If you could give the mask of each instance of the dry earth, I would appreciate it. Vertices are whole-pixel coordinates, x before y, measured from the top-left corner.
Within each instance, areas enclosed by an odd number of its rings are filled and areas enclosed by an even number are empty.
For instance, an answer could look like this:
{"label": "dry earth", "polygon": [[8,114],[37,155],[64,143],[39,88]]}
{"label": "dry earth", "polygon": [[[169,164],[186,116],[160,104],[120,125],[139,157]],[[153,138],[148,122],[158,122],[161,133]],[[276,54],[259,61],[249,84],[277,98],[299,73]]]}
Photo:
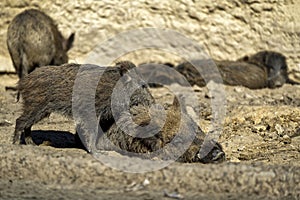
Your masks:
{"label": "dry earth", "polygon": [[[50,140],[54,147],[40,145],[38,146],[12,145],[12,137],[16,118],[21,114],[21,104],[16,102],[16,92],[4,90],[7,85],[13,86],[17,80],[16,75],[0,75],[0,199],[118,199],[166,199],[170,198],[199,199],[300,199],[300,86],[285,85],[281,88],[275,89],[250,90],[243,87],[225,87],[227,101],[226,106],[227,111],[221,136],[219,140],[223,146],[228,159],[222,164],[174,163],[160,170],[143,173],[129,173],[108,167],[95,159],[91,155],[76,147],[73,136],[74,130],[74,122],[59,115],[54,114],[33,127],[34,139],[37,143]],[[212,115],[210,103],[214,96],[205,88],[192,87],[199,98],[199,105],[195,110],[200,112],[199,124],[207,133]],[[164,88],[151,89],[158,102],[171,103],[172,95],[170,91]],[[185,89],[175,85],[170,88],[183,93]],[[186,93],[186,102],[189,106],[191,100]],[[108,152],[112,156],[118,158],[119,154]]]}

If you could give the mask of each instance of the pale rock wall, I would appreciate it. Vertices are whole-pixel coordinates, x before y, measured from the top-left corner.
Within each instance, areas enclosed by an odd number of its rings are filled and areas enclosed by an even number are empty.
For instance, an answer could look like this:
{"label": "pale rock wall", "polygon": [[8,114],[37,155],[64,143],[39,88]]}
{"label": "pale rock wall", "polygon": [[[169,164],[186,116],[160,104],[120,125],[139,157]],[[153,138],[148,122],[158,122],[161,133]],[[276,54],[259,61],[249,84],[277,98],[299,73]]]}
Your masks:
{"label": "pale rock wall", "polygon": [[[260,50],[273,50],[281,52],[288,57],[289,68],[300,70],[300,55],[300,42],[299,38],[300,28],[299,0],[230,0],[226,1],[220,0],[211,1],[207,0],[143,0],[137,1],[115,0],[3,0],[0,3],[0,52],[0,71],[13,71],[6,44],[6,34],[8,25],[15,15],[27,8],[38,8],[50,15],[57,23],[63,33],[66,37],[72,32],[76,32],[74,48],[69,52],[70,62],[85,62],[90,52],[103,42],[119,33],[144,27],[150,27],[174,30],[194,40],[201,45],[206,52],[214,59],[235,59],[247,54],[255,53]],[[174,52],[167,53],[160,50],[140,50],[125,57],[137,63],[150,62],[170,62],[176,64],[183,58],[179,55],[175,55]],[[128,37],[128,39],[136,42],[137,38]],[[101,52],[104,56],[107,52]]]}

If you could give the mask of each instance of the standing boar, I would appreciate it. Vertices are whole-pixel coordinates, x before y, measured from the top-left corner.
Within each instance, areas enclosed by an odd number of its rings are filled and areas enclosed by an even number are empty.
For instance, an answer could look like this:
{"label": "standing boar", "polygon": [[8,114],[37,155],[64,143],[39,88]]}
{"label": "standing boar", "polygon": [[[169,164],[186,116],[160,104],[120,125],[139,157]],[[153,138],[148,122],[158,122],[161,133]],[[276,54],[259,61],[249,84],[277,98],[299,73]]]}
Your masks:
{"label": "standing boar", "polygon": [[60,65],[68,62],[67,52],[72,46],[74,39],[74,33],[71,34],[68,39],[65,39],[59,31],[54,21],[46,14],[36,9],[30,9],[22,12],[13,19],[8,28],[7,35],[7,45],[14,67],[20,79],[21,78],[31,72],[37,67],[49,65]]}
{"label": "standing boar", "polygon": [[[51,66],[38,68],[28,75],[20,80],[18,84],[18,89],[23,100],[23,113],[16,121],[14,136],[13,141],[15,144],[18,140],[22,143],[33,144],[31,136],[31,126],[48,116],[53,112],[59,113],[69,117],[73,117],[73,107],[74,103],[79,103],[75,105],[83,106],[82,111],[89,112],[85,106],[86,99],[92,96],[96,114],[100,117],[100,125],[103,131],[107,131],[114,122],[112,111],[112,107],[111,96],[116,85],[121,77],[127,77],[127,81],[124,82],[124,89],[132,87],[132,85],[139,85],[139,87],[134,91],[130,97],[130,101],[129,106],[132,107],[140,105],[149,106],[154,102],[154,100],[148,89],[148,87],[143,80],[126,74],[130,70],[134,70],[135,66],[132,62],[124,61],[117,64],[116,67],[106,67],[92,66],[86,69],[83,65],[77,64],[67,64],[60,66]],[[79,90],[84,95],[73,97],[73,91],[75,79],[81,80]],[[87,83],[90,79],[98,84],[95,90]],[[84,117],[92,116],[91,113],[83,113]],[[98,71],[102,72],[101,77],[97,76]],[[83,128],[77,125],[77,128]]]}

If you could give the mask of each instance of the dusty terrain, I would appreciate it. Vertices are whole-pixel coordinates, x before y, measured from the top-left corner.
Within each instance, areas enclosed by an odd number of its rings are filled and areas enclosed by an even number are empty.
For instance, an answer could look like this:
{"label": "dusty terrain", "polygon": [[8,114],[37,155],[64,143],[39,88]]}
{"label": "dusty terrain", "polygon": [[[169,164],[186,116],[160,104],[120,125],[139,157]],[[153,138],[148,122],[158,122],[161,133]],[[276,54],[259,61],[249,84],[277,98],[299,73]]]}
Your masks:
{"label": "dusty terrain", "polygon": [[[83,150],[76,148],[73,137],[74,129],[74,122],[59,115],[54,114],[33,127],[33,133],[35,142],[42,145],[37,146],[12,145],[12,137],[16,118],[21,114],[21,104],[16,102],[16,91],[5,91],[5,86],[13,86],[17,80],[16,75],[0,75],[0,199],[118,199],[161,199],[166,198],[202,199],[300,199],[300,86],[285,85],[277,89],[250,90],[243,87],[225,87],[227,101],[226,106],[227,112],[221,136],[219,140],[222,145],[227,156],[226,162],[220,164],[180,163],[174,163],[161,170],[144,173],[128,173],[105,166]],[[195,108],[201,113],[199,123],[204,131],[207,132],[212,114],[210,103],[213,97],[206,88],[193,87],[194,91],[199,98],[199,107]],[[151,89],[158,102],[171,103],[172,95],[166,88]],[[50,141],[54,147],[43,145],[46,140]],[[184,89],[177,86],[172,86],[183,93]],[[109,152],[110,156],[119,157],[116,153]],[[190,99],[187,97],[187,105]]]}

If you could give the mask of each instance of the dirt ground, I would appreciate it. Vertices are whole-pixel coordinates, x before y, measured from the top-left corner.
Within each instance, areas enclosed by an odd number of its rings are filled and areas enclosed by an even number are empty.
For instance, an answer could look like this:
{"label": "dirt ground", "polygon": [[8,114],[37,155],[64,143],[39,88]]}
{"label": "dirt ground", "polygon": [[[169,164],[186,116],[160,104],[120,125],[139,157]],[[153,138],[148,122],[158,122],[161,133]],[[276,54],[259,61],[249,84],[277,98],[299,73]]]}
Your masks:
{"label": "dirt ground", "polygon": [[[121,170],[111,168],[95,159],[83,150],[76,148],[73,135],[74,131],[74,122],[59,115],[55,114],[33,126],[33,135],[35,142],[39,144],[50,140],[54,147],[48,146],[12,145],[12,138],[16,119],[21,113],[21,104],[16,102],[16,91],[5,91],[5,86],[14,86],[17,80],[16,75],[0,75],[0,82],[0,199],[122,199],[245,199],[300,199],[300,86],[285,85],[281,88],[273,89],[250,90],[243,87],[225,87],[226,95],[226,114],[221,135],[219,140],[223,147],[226,154],[226,161],[219,164],[181,163],[173,163],[165,168],[145,173],[128,173]],[[194,86],[193,90],[199,99],[199,106],[195,109],[200,112],[199,124],[204,131],[208,131],[212,116],[211,101],[214,97],[207,89]],[[170,103],[173,97],[170,91],[164,88],[150,89],[159,103]],[[184,93],[184,88],[173,84],[177,91]],[[108,152],[112,156],[118,157],[118,153]],[[185,94],[187,105],[191,100]]]}

